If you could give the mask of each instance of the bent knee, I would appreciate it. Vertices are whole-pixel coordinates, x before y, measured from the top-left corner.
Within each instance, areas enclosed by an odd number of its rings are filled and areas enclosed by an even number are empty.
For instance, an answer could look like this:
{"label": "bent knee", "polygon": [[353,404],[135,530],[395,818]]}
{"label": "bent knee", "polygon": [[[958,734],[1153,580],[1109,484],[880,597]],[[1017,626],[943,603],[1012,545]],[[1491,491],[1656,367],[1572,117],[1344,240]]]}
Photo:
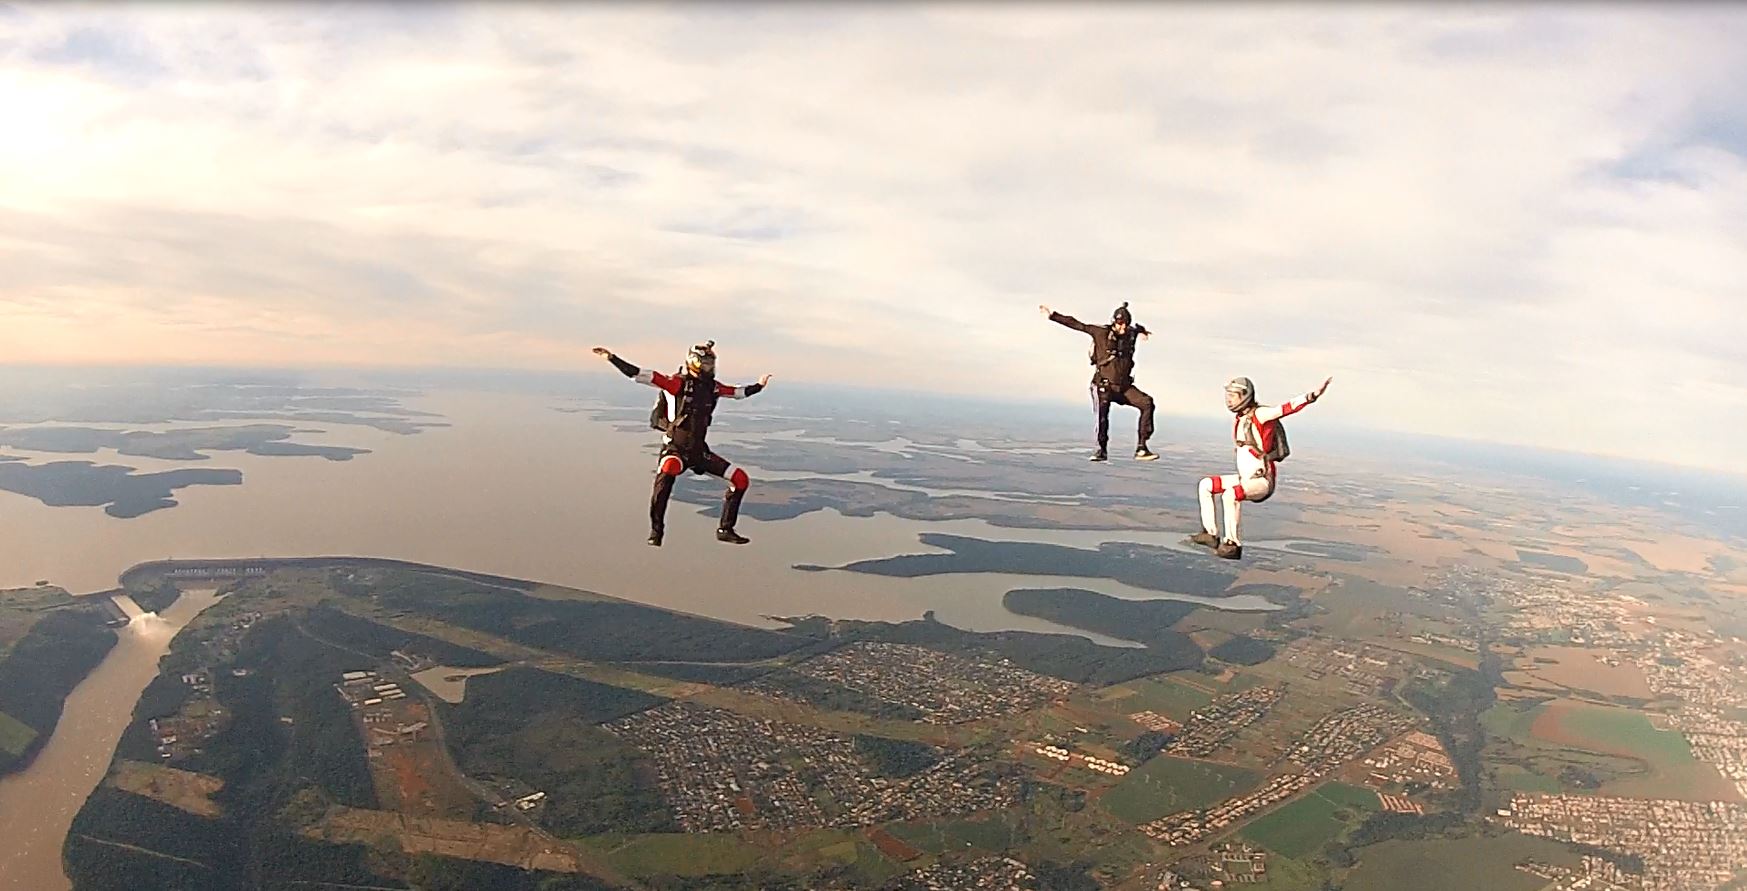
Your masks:
{"label": "bent knee", "polygon": [[662,458],[658,468],[658,473],[668,476],[677,477],[684,471],[684,463],[678,456],[670,455]]}
{"label": "bent knee", "polygon": [[734,468],[728,477],[728,481],[731,487],[737,491],[745,491],[750,486],[750,480],[745,471],[738,468]]}
{"label": "bent knee", "polygon": [[1200,485],[1200,489],[1203,493],[1210,494],[1221,494],[1224,490],[1223,482],[1219,477],[1202,478]]}

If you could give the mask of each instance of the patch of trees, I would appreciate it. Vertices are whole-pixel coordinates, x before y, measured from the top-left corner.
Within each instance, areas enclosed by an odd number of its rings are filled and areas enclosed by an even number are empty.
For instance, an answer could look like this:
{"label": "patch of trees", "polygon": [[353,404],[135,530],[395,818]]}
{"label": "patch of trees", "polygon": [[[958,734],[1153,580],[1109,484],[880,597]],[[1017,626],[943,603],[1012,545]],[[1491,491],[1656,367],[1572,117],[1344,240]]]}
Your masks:
{"label": "patch of trees", "polygon": [[1084,862],[1077,862],[1070,864],[1059,864],[1046,861],[1032,865],[1031,870],[1038,880],[1040,891],[1097,891],[1102,887],[1090,874],[1091,864]]}
{"label": "patch of trees", "polygon": [[564,837],[600,833],[674,831],[678,828],[660,793],[652,768],[638,751],[596,725],[651,707],[666,700],[640,692],[529,668],[514,668],[469,679],[466,699],[459,705],[443,707],[443,720],[451,753],[469,775],[512,777],[548,794],[540,819],[547,828]]}
{"label": "patch of trees", "polygon": [[643,662],[648,661],[748,662],[771,658],[793,651],[807,641],[781,632],[742,626],[623,601],[550,600],[451,578],[426,575],[407,575],[388,578],[374,592],[381,605],[426,616],[530,646],[556,651],[593,661]]}
{"label": "patch of trees", "polygon": [[785,669],[763,675],[759,680],[760,689],[771,689],[791,695],[802,701],[823,709],[855,712],[885,719],[908,721],[919,721],[926,715],[921,710],[907,704],[892,702],[834,682]]}
{"label": "patch of trees", "polygon": [[894,739],[870,735],[856,734],[853,739],[854,748],[881,777],[902,778],[916,775],[940,762],[942,755],[939,749],[921,742]]}
{"label": "patch of trees", "polygon": [[1210,649],[1208,655],[1225,662],[1240,665],[1256,665],[1268,661],[1276,654],[1273,644],[1243,635],[1236,635]]}
{"label": "patch of trees", "polygon": [[1324,856],[1336,867],[1351,867],[1357,863],[1359,848],[1391,840],[1411,841],[1442,838],[1467,832],[1469,828],[1462,814],[1455,812],[1444,812],[1422,815],[1383,811],[1378,811],[1370,815],[1342,841],[1330,842],[1324,849]]}
{"label": "patch of trees", "polygon": [[1560,771],[1559,780],[1563,785],[1582,790],[1591,791],[1599,789],[1603,783],[1603,779],[1593,771],[1573,765],[1567,765]]}
{"label": "patch of trees", "polygon": [[177,889],[181,891],[230,891],[243,887],[236,877],[202,863],[184,862],[74,834],[68,838],[63,849],[63,862],[67,877],[76,891],[139,891],[143,889]]}
{"label": "patch of trees", "polygon": [[461,738],[476,732],[498,733],[519,729],[535,722],[549,720],[572,720],[592,724],[608,722],[665,703],[666,699],[639,691],[534,668],[519,666],[490,674],[471,677],[467,682],[467,694],[463,702],[450,708],[454,715],[452,730]]}
{"label": "patch of trees", "polygon": [[0,775],[24,768],[51,736],[61,716],[66,697],[101,662],[118,640],[115,633],[104,625],[98,613],[81,607],[52,610],[37,621],[0,661],[0,711],[37,731],[34,740],[16,756],[0,750]]}
{"label": "patch of trees", "polygon": [[1161,753],[1175,738],[1174,734],[1162,731],[1148,731],[1123,744],[1119,750],[1124,757],[1136,764],[1144,763]]}
{"label": "patch of trees", "polygon": [[386,660],[397,650],[405,654],[426,656],[446,666],[472,668],[503,665],[504,659],[441,639],[402,630],[327,607],[317,607],[306,614],[302,621],[313,634],[347,648],[369,653]]}
{"label": "patch of trees", "polygon": [[[145,797],[104,786],[97,788],[73,821],[64,860],[76,888],[229,887],[243,860],[243,851],[236,836],[222,821],[203,818]],[[192,863],[178,864],[163,857],[123,856],[129,852],[117,845],[131,846]],[[174,873],[176,881],[166,884],[149,884],[147,875],[162,877],[162,869]]]}
{"label": "patch of trees", "polygon": [[146,612],[161,613],[171,607],[181,596],[182,590],[167,579],[159,578],[151,585],[129,592],[135,603]]}

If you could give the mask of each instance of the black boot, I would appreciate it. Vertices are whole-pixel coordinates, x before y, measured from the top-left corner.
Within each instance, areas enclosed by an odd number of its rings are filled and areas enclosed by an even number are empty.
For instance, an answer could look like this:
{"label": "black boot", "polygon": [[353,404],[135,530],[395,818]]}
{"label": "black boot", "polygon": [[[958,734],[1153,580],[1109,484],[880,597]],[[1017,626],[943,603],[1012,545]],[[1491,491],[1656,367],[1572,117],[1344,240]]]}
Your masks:
{"label": "black boot", "polygon": [[1108,459],[1106,449],[1100,448],[1092,455],[1087,459],[1091,462],[1106,462]]}
{"label": "black boot", "polygon": [[1194,544],[1210,548],[1217,548],[1220,543],[1220,539],[1215,534],[1204,531],[1200,531],[1190,536],[1189,541]]}
{"label": "black boot", "polygon": [[1134,456],[1136,461],[1150,461],[1157,460],[1158,455],[1150,451],[1144,443],[1137,448]]}
{"label": "black boot", "polygon": [[664,535],[664,518],[670,496],[675,483],[675,477],[657,471],[653,487],[650,508],[651,530],[648,543],[653,546],[660,546]]}
{"label": "black boot", "polygon": [[731,488],[725,493],[717,537],[718,541],[736,544],[746,544],[750,540],[734,532],[739,510],[745,490]]}
{"label": "black boot", "polygon": [[1219,544],[1215,551],[1216,556],[1227,559],[1237,560],[1242,558],[1242,546],[1237,542],[1230,540],[1225,540]]}

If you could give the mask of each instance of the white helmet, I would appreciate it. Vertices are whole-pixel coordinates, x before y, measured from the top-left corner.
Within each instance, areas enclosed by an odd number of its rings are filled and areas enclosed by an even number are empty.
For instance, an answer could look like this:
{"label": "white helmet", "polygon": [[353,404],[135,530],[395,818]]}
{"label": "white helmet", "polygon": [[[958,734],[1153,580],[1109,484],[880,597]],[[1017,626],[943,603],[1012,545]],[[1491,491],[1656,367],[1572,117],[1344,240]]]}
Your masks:
{"label": "white helmet", "polygon": [[1246,377],[1235,377],[1225,385],[1226,404],[1228,409],[1234,413],[1240,413],[1256,405],[1255,389],[1252,381]]}

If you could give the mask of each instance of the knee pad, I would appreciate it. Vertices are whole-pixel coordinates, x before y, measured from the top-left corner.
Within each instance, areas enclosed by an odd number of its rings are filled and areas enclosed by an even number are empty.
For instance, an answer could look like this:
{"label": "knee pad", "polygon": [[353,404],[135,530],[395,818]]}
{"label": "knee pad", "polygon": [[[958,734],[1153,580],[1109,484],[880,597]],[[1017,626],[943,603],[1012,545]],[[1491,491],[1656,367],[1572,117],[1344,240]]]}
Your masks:
{"label": "knee pad", "polygon": [[1224,490],[1223,481],[1217,477],[1211,477],[1202,479],[1202,490],[1212,494],[1221,494]]}
{"label": "knee pad", "polygon": [[750,482],[749,477],[742,469],[734,468],[728,477],[728,481],[732,489],[736,491],[745,491],[749,486]]}
{"label": "knee pad", "polygon": [[668,476],[677,477],[683,472],[684,466],[683,461],[677,456],[669,455],[663,457],[658,467],[658,473]]}
{"label": "knee pad", "polygon": [[1232,490],[1235,500],[1242,502],[1246,499],[1246,495],[1245,490],[1242,484],[1236,484]]}

